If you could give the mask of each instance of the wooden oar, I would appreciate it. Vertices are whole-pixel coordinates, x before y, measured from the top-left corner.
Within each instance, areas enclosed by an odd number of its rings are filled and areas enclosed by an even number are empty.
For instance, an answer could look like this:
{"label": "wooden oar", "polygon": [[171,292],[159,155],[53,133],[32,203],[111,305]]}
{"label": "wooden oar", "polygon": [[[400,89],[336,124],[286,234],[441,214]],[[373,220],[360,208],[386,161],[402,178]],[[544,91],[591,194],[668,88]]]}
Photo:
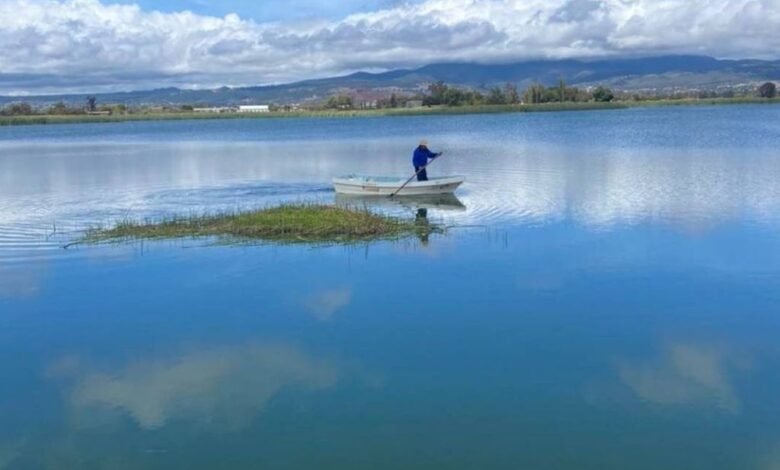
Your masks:
{"label": "wooden oar", "polygon": [[415,178],[416,178],[418,174],[427,168],[430,164],[441,156],[444,152],[442,151],[434,158],[427,164],[423,166],[418,170],[401,186],[395,191],[388,196],[388,198],[392,198],[399,192]]}

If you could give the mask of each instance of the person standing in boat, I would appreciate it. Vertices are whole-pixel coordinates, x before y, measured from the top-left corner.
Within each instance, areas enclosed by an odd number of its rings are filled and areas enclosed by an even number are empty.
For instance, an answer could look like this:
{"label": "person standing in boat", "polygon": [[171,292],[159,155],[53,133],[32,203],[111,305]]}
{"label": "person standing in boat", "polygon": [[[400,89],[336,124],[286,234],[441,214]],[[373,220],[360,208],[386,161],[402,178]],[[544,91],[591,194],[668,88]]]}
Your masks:
{"label": "person standing in boat", "polygon": [[435,153],[428,149],[428,142],[423,139],[420,142],[418,147],[414,150],[413,157],[413,164],[417,177],[417,181],[426,181],[428,180],[426,167],[431,159],[432,160],[442,154],[443,152]]}

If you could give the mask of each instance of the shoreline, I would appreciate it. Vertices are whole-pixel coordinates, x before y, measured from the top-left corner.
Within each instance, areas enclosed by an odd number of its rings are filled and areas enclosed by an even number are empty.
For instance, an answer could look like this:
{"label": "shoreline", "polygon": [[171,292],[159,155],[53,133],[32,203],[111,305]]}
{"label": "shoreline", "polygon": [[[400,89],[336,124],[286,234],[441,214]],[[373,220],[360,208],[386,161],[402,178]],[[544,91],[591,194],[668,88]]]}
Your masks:
{"label": "shoreline", "polygon": [[700,99],[629,101],[602,103],[552,103],[524,105],[493,105],[439,106],[415,108],[401,108],[354,110],[331,110],[255,113],[194,113],[190,112],[174,113],[146,113],[100,116],[78,115],[48,115],[0,116],[0,126],[18,126],[72,124],[90,124],[147,121],[211,120],[222,119],[272,119],[398,117],[411,116],[489,114],[582,111],[682,106],[723,106],[749,104],[780,104],[780,98],[713,98]]}

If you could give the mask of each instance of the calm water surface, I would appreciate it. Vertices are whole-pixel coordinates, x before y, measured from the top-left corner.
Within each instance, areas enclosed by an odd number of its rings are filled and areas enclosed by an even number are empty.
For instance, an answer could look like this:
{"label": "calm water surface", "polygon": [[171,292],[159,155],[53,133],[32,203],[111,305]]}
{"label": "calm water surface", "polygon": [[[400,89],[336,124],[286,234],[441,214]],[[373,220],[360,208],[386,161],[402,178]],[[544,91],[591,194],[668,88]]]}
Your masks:
{"label": "calm water surface", "polygon": [[[487,468],[780,469],[780,240],[780,106],[732,106],[537,114],[351,119],[242,120],[0,127],[0,468]],[[444,236],[352,246],[229,245],[204,239],[63,248],[88,227],[122,220],[262,207],[282,201],[336,201],[412,218],[425,207],[428,219],[451,227]],[[421,136],[447,153],[429,172],[467,176],[455,200],[380,202],[335,198],[329,178],[347,173],[408,174],[411,148]]]}

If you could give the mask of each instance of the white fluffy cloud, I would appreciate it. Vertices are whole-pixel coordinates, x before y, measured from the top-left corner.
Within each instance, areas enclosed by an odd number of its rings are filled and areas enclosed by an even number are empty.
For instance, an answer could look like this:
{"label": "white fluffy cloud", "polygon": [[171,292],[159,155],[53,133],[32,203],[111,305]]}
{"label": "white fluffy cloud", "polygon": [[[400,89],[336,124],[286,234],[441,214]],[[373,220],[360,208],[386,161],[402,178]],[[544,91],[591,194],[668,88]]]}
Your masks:
{"label": "white fluffy cloud", "polygon": [[146,11],[135,5],[104,5],[98,0],[1,0],[0,5],[0,88],[22,92],[41,90],[110,88],[123,89],[165,85],[196,86],[268,84],[364,69],[382,69],[453,60],[506,61],[533,58],[584,57],[665,53],[698,53],[724,57],[774,57],[780,45],[780,0],[429,0],[373,12],[354,14],[338,21],[259,23],[230,14],[220,19],[188,12],[168,13]]}

